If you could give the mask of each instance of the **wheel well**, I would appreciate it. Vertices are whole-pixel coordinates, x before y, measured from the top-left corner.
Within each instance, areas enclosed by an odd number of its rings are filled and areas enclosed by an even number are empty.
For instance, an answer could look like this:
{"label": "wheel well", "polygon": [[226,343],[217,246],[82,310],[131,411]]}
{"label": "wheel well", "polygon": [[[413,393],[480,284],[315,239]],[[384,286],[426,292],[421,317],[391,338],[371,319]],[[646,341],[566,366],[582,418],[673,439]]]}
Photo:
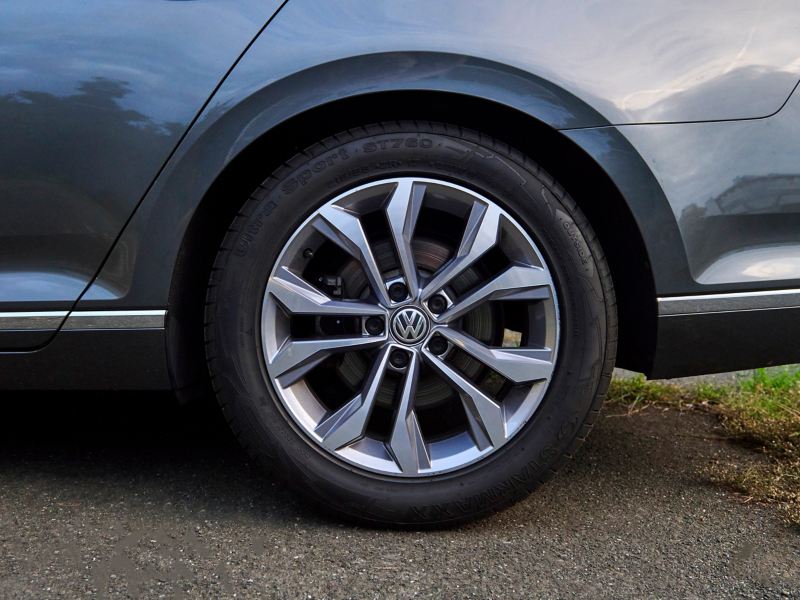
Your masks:
{"label": "wheel well", "polygon": [[418,119],[448,122],[484,132],[513,146],[532,158],[554,177],[576,201],[592,224],[609,263],[616,292],[619,321],[618,364],[634,370],[646,370],[652,357],[655,334],[655,296],[653,280],[643,240],[624,198],[605,172],[583,150],[557,131],[521,112],[485,99],[441,92],[418,91],[414,92],[383,92],[340,100],[305,112],[279,125],[254,142],[229,164],[205,195],[187,229],[176,266],[170,297],[170,321],[168,329],[168,353],[174,388],[185,399],[208,393],[203,334],[205,288],[215,255],[229,224],[244,201],[267,175],[292,156],[320,139],[351,127],[377,121]]}

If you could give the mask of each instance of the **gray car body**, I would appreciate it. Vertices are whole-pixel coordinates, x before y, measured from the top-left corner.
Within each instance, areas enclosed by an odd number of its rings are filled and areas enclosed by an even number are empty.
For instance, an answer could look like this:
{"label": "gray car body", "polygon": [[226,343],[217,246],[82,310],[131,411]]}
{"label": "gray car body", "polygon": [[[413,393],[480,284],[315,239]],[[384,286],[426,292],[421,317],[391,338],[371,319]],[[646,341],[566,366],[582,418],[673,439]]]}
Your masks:
{"label": "gray car body", "polygon": [[[622,364],[661,377],[800,360],[791,342],[800,301],[800,97],[793,92],[800,77],[800,11],[792,1],[700,3],[684,0],[476,2],[462,0],[383,2],[373,0],[260,2],[90,0],[45,7],[14,0],[0,6],[0,377],[4,387],[186,387],[198,374],[182,355],[193,319],[188,297],[203,300],[196,260],[216,204],[236,205],[244,199],[225,186],[263,153],[274,157],[276,144],[304,140],[315,123],[335,128],[334,117],[366,108],[364,115],[427,117],[421,107],[389,115],[408,99],[437,104],[436,118],[470,113],[470,126],[480,128],[483,108],[496,130],[506,118],[522,133],[522,146],[540,136],[609,182],[614,194],[578,195],[588,215],[604,215],[600,240],[615,238],[623,331]],[[555,174],[568,186],[568,165]],[[628,235],[632,268],[624,267]],[[325,170],[321,163],[307,177]]]}

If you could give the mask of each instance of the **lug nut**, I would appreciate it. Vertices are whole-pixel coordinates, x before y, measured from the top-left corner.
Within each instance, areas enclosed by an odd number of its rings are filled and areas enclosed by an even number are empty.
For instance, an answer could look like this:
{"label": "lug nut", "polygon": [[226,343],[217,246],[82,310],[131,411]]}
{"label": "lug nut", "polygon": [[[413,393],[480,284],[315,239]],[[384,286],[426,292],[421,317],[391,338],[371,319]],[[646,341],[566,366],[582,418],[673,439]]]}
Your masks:
{"label": "lug nut", "polygon": [[409,363],[409,357],[408,353],[402,350],[395,349],[391,353],[389,359],[391,365],[396,368],[401,369],[406,367]]}
{"label": "lug nut", "polygon": [[371,316],[366,320],[365,324],[365,328],[367,332],[371,335],[378,335],[384,332],[384,318],[376,316]]}
{"label": "lug nut", "polygon": [[390,286],[388,291],[390,299],[395,302],[399,302],[406,299],[408,295],[408,291],[406,285],[400,282],[396,282],[391,285]]}
{"label": "lug nut", "polygon": [[440,335],[436,335],[429,341],[428,348],[433,354],[438,355],[444,354],[448,348],[448,341],[444,337]]}
{"label": "lug nut", "polygon": [[442,294],[437,294],[431,298],[428,302],[428,307],[432,313],[436,314],[440,314],[446,310],[447,306],[447,300]]}

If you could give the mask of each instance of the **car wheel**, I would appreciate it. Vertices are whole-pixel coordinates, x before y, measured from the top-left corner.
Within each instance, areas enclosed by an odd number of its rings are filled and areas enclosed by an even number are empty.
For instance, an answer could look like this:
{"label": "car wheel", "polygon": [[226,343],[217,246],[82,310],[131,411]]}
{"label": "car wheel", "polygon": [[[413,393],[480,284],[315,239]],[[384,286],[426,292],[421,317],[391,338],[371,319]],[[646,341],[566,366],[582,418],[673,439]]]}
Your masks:
{"label": "car wheel", "polygon": [[607,265],[590,225],[564,189],[524,155],[485,135],[443,123],[380,123],[340,133],[298,154],[264,180],[233,221],[216,258],[208,289],[206,323],[207,359],[214,387],[230,426],[248,451],[319,505],[362,522],[419,525],[454,523],[487,514],[518,500],[550,477],[583,440],[597,416],[614,364],[617,330],[613,290]]}

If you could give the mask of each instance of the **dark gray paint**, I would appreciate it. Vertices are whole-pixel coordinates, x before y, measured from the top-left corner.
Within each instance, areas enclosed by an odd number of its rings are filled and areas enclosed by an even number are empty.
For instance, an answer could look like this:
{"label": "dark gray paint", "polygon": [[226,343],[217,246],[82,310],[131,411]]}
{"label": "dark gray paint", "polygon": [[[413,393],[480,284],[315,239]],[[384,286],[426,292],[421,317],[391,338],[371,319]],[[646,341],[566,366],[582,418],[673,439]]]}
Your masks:
{"label": "dark gray paint", "polygon": [[[242,81],[236,73],[230,77],[170,161],[124,233],[96,282],[81,299],[80,305],[161,306],[166,304],[173,273],[171,269],[182,241],[182,234],[202,196],[233,157],[266,132],[303,111],[341,98],[392,90],[447,90],[470,95],[480,95],[526,111],[547,122],[574,125],[600,118],[596,112],[565,92],[532,76],[492,63],[462,56],[430,53],[392,53],[372,55],[327,63],[280,80],[248,97],[242,86],[249,76]],[[261,67],[269,69],[269,57],[276,46],[257,49],[265,54]],[[108,290],[118,290],[118,295],[108,294]]]}
{"label": "dark gray paint", "polygon": [[[599,0],[568,4],[561,1],[411,1],[399,3],[353,0],[324,4],[310,0],[289,0],[218,89],[171,155],[198,110],[278,3],[131,0],[75,2],[44,8],[21,1],[0,4],[0,125],[9,142],[0,147],[0,308],[23,310],[70,307],[114,245],[99,274],[77,305],[84,309],[162,308],[167,306],[175,262],[186,228],[203,196],[223,169],[249,144],[293,116],[337,99],[394,90],[445,91],[494,100],[559,130],[600,165],[623,193],[645,240],[658,296],[800,286],[796,191],[800,178],[796,157],[798,97],[791,95],[800,75],[796,33],[800,28],[800,11],[793,0],[706,2],[687,0]],[[750,275],[759,264],[783,265],[781,274]]]}
{"label": "dark gray paint", "polygon": [[796,38],[800,23],[800,13],[794,0],[702,2],[691,0],[591,0],[577,3],[557,0],[479,2],[475,0],[392,2],[367,0],[321,3],[310,0],[292,0],[235,73],[238,84],[225,87],[237,95],[251,93],[271,82],[322,63],[381,52],[424,51],[472,56],[514,67],[552,82],[596,109],[611,124],[765,117],[777,110],[790,93],[800,74]]}
{"label": "dark gray paint", "polygon": [[694,279],[705,287],[717,288],[724,284],[739,284],[749,289],[762,285],[796,287],[800,281],[800,163],[798,157],[800,134],[800,94],[794,94],[783,110],[771,118],[728,123],[710,123],[619,127],[621,131],[648,163],[669,200],[674,220],[678,223]]}
{"label": "dark gray paint", "polygon": [[[556,128],[572,130],[643,120],[675,121],[761,117],[779,109],[797,81],[793,36],[784,23],[800,23],[800,13],[785,3],[757,21],[748,2],[733,2],[723,16],[693,2],[651,2],[644,16],[640,3],[594,2],[572,11],[555,2],[515,3],[418,2],[414,5],[362,1],[322,5],[304,0],[292,0],[279,14],[219,90],[135,216],[97,282],[84,297],[81,304],[117,302],[121,305],[164,306],[172,274],[162,266],[178,254],[179,236],[197,202],[226,164],[249,144],[276,125],[305,110],[344,97],[390,90],[444,90],[491,99],[524,112]],[[647,241],[658,294],[688,293],[700,287],[690,276],[681,236],[664,195],[633,147],[612,130],[593,132],[571,131],[568,135],[606,168],[629,199]],[[631,98],[650,94],[652,103],[632,103]],[[600,40],[626,39],[627,49]],[[764,28],[772,28],[773,45],[768,44]],[[572,22],[568,29],[558,27],[566,18]]]}
{"label": "dark gray paint", "polygon": [[62,330],[50,343],[38,351],[28,352],[11,352],[2,354],[0,373],[0,389],[43,390],[162,390],[170,388],[170,379],[165,350],[165,333],[163,329],[128,329]]}
{"label": "dark gray paint", "polygon": [[[663,316],[657,319],[657,345],[651,363],[641,369],[651,378],[681,377],[719,372],[726,372],[800,362],[800,346],[796,343],[800,334],[800,308],[793,308],[791,299],[786,307],[757,310],[748,309],[729,312],[712,312]],[[762,304],[759,298],[754,305]]]}
{"label": "dark gray paint", "polygon": [[0,183],[0,309],[39,307],[70,307],[92,279],[132,211],[191,122],[222,78],[277,7],[277,1],[248,0],[233,2],[155,2],[148,0],[84,0],[54,3],[14,1],[0,3]]}

